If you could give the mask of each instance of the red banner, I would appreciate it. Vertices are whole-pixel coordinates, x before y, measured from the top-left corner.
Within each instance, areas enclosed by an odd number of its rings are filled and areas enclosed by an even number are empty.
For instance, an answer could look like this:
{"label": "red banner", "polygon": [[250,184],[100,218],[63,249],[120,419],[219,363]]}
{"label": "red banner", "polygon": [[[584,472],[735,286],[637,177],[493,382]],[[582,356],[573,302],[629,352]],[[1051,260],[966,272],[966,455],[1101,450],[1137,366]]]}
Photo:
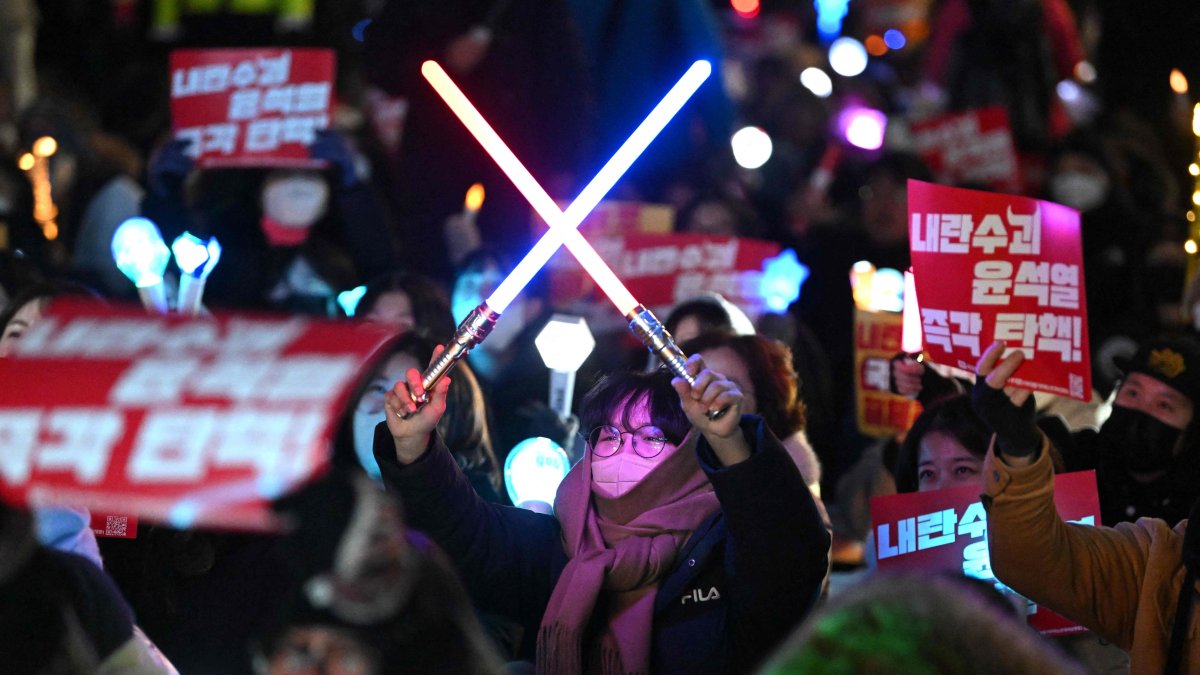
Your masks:
{"label": "red banner", "polygon": [[913,136],[917,151],[933,172],[939,182],[947,184],[972,184],[989,187],[1002,192],[1017,192],[1022,189],[1017,156],[1006,109],[1002,107],[990,107],[916,122],[912,126]]}
{"label": "red banner", "polygon": [[[1002,593],[1018,595],[994,577],[991,569],[987,536],[987,514],[979,498],[980,486],[967,486],[930,492],[891,495],[871,498],[870,508],[878,569],[927,572],[933,574],[949,571],[960,571],[965,575],[993,583]],[[1066,521],[1093,526],[1100,521],[1098,496],[1094,470],[1055,476],[1055,503],[1058,514]],[[1049,610],[1026,600],[1027,617],[1030,625],[1044,634],[1053,635],[1082,632],[1086,629]]]}
{"label": "red banner", "polygon": [[893,393],[890,389],[890,359],[901,350],[902,315],[892,312],[874,312],[855,309],[855,337],[856,391],[858,427],[865,434],[877,437],[892,437],[908,430],[922,411],[918,402]]}
{"label": "red banner", "polygon": [[327,49],[213,49],[209,50],[176,50],[170,56],[171,91],[170,104],[175,138],[193,141],[189,150],[200,166],[315,166],[308,149],[317,131],[329,127],[333,93],[334,53]]}
{"label": "red banner", "polygon": [[[667,310],[677,303],[708,291],[719,293],[754,319],[765,310],[761,289],[764,260],[779,254],[781,246],[772,242],[749,239],[688,234],[630,234],[620,237],[596,237],[590,241],[600,256],[608,263],[638,301],[657,312]],[[558,251],[549,264],[555,306],[566,307],[575,304],[610,304],[566,249]],[[614,315],[606,306],[606,315]]]}
{"label": "red banner", "polygon": [[922,322],[923,344],[934,361],[973,371],[983,350],[996,339],[1024,352],[1028,360],[1010,380],[1010,384],[1086,401],[1092,397],[1079,213],[1065,206],[1029,198],[946,187],[912,180],[908,181],[908,208],[911,252]]}
{"label": "red banner", "polygon": [[[330,441],[349,396],[387,336],[378,327],[304,319],[231,315],[200,319],[148,314],[59,299],[48,314],[25,332],[11,357],[0,359],[0,473],[0,497],[15,504],[84,506],[106,519],[101,527],[120,533],[122,516],[135,516],[180,527],[198,525],[238,529],[271,529],[273,522],[265,503],[323,471],[329,459]],[[135,529],[137,520],[123,524]]]}

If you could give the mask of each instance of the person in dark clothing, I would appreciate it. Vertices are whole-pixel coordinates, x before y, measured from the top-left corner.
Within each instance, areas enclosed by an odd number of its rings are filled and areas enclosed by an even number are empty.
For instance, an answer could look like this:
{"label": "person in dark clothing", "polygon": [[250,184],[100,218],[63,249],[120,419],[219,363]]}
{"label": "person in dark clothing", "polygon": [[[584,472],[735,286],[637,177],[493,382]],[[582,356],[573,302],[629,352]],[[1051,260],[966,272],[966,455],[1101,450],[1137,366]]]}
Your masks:
{"label": "person in dark clothing", "polygon": [[[425,392],[415,368],[387,395],[388,421],[376,429],[375,452],[387,485],[400,493],[412,525],[430,534],[454,559],[477,606],[512,617],[527,627],[522,656],[535,658],[538,673],[746,672],[760,662],[815,605],[825,577],[830,540],[801,474],[761,418],[741,415],[743,396],[732,382],[706,368],[698,355],[685,365],[697,383],[693,386],[663,370],[647,373],[624,372],[611,375],[590,391],[582,408],[582,425],[589,430],[587,451],[560,486],[553,516],[489,505],[476,497],[434,431],[445,404],[448,382],[438,383],[429,404],[418,411],[411,396]],[[715,420],[705,413],[725,409]]]}
{"label": "person in dark clothing", "polygon": [[336,293],[394,269],[396,255],[385,210],[370,185],[357,174],[355,157],[345,138],[333,131],[321,131],[310,148],[311,157],[327,162],[328,170],[285,170],[205,169],[194,175],[185,140],[166,144],[151,160],[148,181],[151,188],[142,204],[143,215],[158,224],[167,243],[186,230],[203,239],[214,235],[223,247],[221,260],[206,283],[205,300],[214,307],[253,309],[269,308],[329,316],[337,315]]}
{"label": "person in dark clothing", "polygon": [[528,204],[421,76],[421,62],[431,58],[441,63],[465,94],[553,197],[568,197],[589,137],[590,96],[578,34],[563,0],[516,2],[509,0],[461,0],[450,4],[436,0],[389,0],[365,31],[364,62],[368,81],[391,96],[403,98],[408,104],[395,183],[405,250],[421,251],[412,261],[417,271],[448,281],[453,272],[442,230],[447,216],[461,211],[468,187],[477,181],[485,186],[488,196],[478,216],[484,244],[515,256],[524,253],[534,231]]}
{"label": "person in dark clothing", "polygon": [[405,528],[397,499],[381,491],[359,471],[334,471],[295,494],[284,498],[274,508],[295,527],[285,537],[286,571],[292,580],[291,598],[275,623],[260,638],[260,651],[271,675],[305,674],[315,672],[369,675],[431,674],[498,675],[501,664],[473,615],[465,590],[444,554],[422,534]]}
{"label": "person in dark clothing", "polygon": [[32,514],[0,502],[0,636],[0,662],[8,673],[175,673],[174,669],[155,652],[153,646],[135,629],[133,613],[113,583],[100,568],[83,556],[47,548],[36,543]]}
{"label": "person in dark clothing", "polygon": [[[1150,516],[1174,523],[1186,517],[1192,504],[1200,494],[1200,428],[1194,414],[1195,402],[1200,399],[1200,345],[1193,338],[1163,336],[1144,341],[1132,356],[1112,359],[1122,374],[1112,401],[1112,413],[1098,430],[1086,428],[1071,432],[1063,418],[1052,415],[1036,416],[1036,426],[1028,430],[1022,420],[1007,420],[1021,427],[1017,434],[1034,443],[1044,434],[1050,440],[1050,453],[1056,471],[1096,470],[1102,520],[1106,526]],[[972,383],[939,376],[930,366],[899,355],[892,361],[895,391],[920,401],[927,406],[969,391]],[[1035,405],[1032,398],[1022,406],[1031,421],[1035,419]]]}

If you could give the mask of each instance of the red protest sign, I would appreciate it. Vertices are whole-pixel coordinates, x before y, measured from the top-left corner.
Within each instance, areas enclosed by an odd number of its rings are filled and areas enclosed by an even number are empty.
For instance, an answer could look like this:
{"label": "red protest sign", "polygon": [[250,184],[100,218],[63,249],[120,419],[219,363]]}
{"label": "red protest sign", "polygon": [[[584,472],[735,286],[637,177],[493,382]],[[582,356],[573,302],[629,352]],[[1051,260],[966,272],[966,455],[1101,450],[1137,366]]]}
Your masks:
{"label": "red protest sign", "polygon": [[[952,571],[993,583],[999,591],[1013,595],[1017,594],[997,580],[991,570],[987,536],[987,514],[979,498],[980,488],[975,485],[936,491],[883,496],[871,498],[870,508],[878,569],[937,573]],[[1094,470],[1056,475],[1055,480],[1055,504],[1058,513],[1065,521],[1095,526],[1100,520],[1099,505]],[[1027,617],[1030,625],[1044,634],[1053,635],[1082,632],[1086,629],[1049,610],[1026,600]]]}
{"label": "red protest sign", "polygon": [[997,106],[954,114],[916,122],[912,125],[913,139],[918,152],[940,182],[950,184],[975,184],[989,187],[1004,192],[1015,192],[1021,190],[1021,183],[1017,155],[1006,108]]}
{"label": "red protest sign", "polygon": [[1009,384],[1087,401],[1092,393],[1079,213],[1069,207],[1030,198],[946,187],[911,180],[907,183],[910,248],[920,306],[924,346],[934,361],[973,371],[983,349],[997,339],[1025,353],[1026,360]]}
{"label": "red protest sign", "polygon": [[119,538],[136,538],[138,517],[132,514],[104,514],[93,512],[91,515],[90,526],[96,537]]}
{"label": "red protest sign", "polygon": [[171,52],[170,63],[172,125],[175,137],[192,141],[189,150],[200,166],[315,166],[308,149],[317,131],[329,127],[334,75],[334,53],[327,49],[190,49]]}
{"label": "red protest sign", "polygon": [[180,527],[198,525],[238,529],[270,529],[273,524],[266,503],[321,472],[328,463],[331,437],[351,392],[387,336],[377,327],[305,319],[228,315],[204,319],[147,315],[140,311],[58,300],[46,316],[27,330],[9,358],[0,359],[0,455],[0,497],[15,504],[85,506],[98,515],[135,516]]}
{"label": "red protest sign", "polygon": [[[639,302],[655,311],[666,310],[677,303],[705,292],[717,292],[742,309],[753,319],[765,311],[761,289],[764,261],[780,253],[780,246],[776,243],[750,239],[689,234],[628,234],[620,237],[597,237],[591,240],[596,251],[610,266]],[[568,252],[560,250],[550,262],[549,267],[555,305],[561,307],[575,304],[608,304],[602,294]]]}
{"label": "red protest sign", "polygon": [[855,331],[856,391],[858,427],[865,434],[877,437],[891,437],[908,430],[921,412],[920,403],[890,392],[890,360],[902,348],[902,315],[892,312],[877,312],[855,309]]}

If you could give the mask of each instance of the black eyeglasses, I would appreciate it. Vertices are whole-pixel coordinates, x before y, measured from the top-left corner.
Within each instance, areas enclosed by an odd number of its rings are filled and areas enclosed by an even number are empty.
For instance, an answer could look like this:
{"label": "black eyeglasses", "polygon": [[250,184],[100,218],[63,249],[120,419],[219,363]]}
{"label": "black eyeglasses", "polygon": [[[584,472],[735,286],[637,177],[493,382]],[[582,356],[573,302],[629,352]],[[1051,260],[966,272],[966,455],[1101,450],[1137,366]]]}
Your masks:
{"label": "black eyeglasses", "polygon": [[622,448],[624,435],[628,434],[633,437],[633,449],[636,454],[647,459],[653,458],[660,454],[668,440],[661,429],[652,425],[646,425],[632,431],[623,432],[610,425],[603,425],[593,429],[588,436],[588,442],[594,454],[600,457],[612,457]]}

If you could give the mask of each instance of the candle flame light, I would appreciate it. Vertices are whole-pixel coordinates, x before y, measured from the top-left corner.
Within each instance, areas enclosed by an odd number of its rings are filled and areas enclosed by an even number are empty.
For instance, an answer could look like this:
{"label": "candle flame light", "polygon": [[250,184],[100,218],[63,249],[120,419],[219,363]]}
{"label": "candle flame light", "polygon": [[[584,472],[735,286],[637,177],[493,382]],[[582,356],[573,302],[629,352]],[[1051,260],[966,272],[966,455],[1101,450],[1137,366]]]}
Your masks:
{"label": "candle flame light", "polygon": [[485,191],[484,186],[480,183],[474,183],[467,191],[464,203],[465,210],[472,213],[477,213],[483,205],[485,198]]}
{"label": "candle flame light", "polygon": [[48,136],[44,136],[37,139],[34,143],[32,147],[33,154],[38,157],[47,158],[55,154],[58,148],[57,141],[53,138]]}
{"label": "candle flame light", "polygon": [[1173,69],[1170,74],[1169,79],[1170,86],[1173,92],[1180,95],[1188,93],[1189,88],[1189,84],[1185,75],[1179,69]]}

